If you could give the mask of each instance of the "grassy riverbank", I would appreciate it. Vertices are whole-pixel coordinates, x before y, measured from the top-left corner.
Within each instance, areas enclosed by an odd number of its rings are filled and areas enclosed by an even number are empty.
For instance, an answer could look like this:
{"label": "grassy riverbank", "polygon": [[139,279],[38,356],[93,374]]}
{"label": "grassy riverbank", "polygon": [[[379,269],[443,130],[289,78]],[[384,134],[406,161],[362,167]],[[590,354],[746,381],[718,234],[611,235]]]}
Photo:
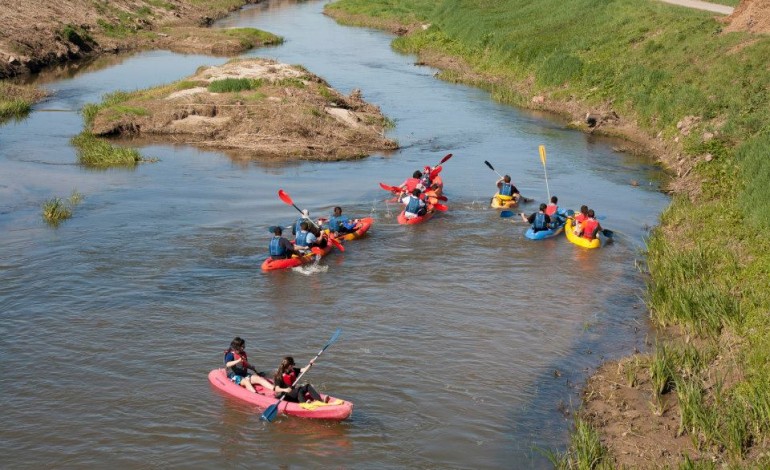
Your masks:
{"label": "grassy riverbank", "polygon": [[[765,59],[770,56],[770,36],[723,32],[723,26],[711,14],[650,1],[618,0],[613,2],[545,0],[501,0],[495,3],[466,0],[342,0],[327,7],[327,13],[343,22],[379,27],[406,34],[393,41],[397,50],[420,54],[420,60],[443,69],[441,77],[487,88],[497,100],[515,105],[551,109],[580,119],[588,112],[616,112],[620,120],[597,130],[626,136],[642,144],[676,175],[673,201],[648,243],[649,288],[648,305],[653,322],[676,332],[651,355],[635,359],[647,381],[627,380],[627,392],[646,397],[638,411],[645,423],[615,439],[598,429],[610,453],[600,460],[618,465],[645,466],[690,464],[709,466],[711,461],[744,464],[765,463],[770,429],[770,242],[764,232],[770,228],[770,114],[770,70]],[[621,455],[619,441],[624,440],[645,448],[644,434],[663,433],[691,438],[662,455]],[[678,416],[679,427],[669,432],[655,426],[657,417]],[[597,463],[581,462],[589,469]]]}
{"label": "grassy riverbank", "polygon": [[45,97],[47,93],[43,90],[29,85],[19,85],[6,82],[0,82],[0,123],[12,118],[21,118],[27,115],[35,102],[39,101]]}

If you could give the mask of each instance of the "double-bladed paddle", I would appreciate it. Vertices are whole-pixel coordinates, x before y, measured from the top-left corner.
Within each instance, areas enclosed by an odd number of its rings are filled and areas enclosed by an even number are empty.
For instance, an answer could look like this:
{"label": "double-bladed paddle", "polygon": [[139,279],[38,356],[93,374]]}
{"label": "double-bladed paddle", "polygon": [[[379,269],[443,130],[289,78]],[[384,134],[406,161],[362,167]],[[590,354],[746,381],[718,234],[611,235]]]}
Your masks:
{"label": "double-bladed paddle", "polygon": [[[486,166],[490,168],[494,172],[501,178],[501,179],[505,177],[498,172],[497,172],[490,162],[485,160],[484,162]],[[505,218],[513,216],[513,211],[501,211],[501,217]],[[523,195],[519,194],[519,197],[522,202],[527,203],[532,202],[534,199],[524,197]],[[508,215],[502,215],[506,213]]]}
{"label": "double-bladed paddle", "polygon": [[[338,339],[341,333],[341,329],[337,329],[328,342],[309,363],[304,372],[300,373],[293,384],[289,385],[293,387],[296,384],[298,384],[303,375],[309,370],[321,354]],[[278,413],[279,406],[286,396],[286,393],[283,393],[277,402],[267,408],[260,417],[261,420],[270,422],[274,421]]]}
{"label": "double-bladed paddle", "polygon": [[[398,193],[402,192],[402,188],[394,186],[390,186],[383,183],[379,183],[380,187],[383,189],[397,194]],[[442,195],[436,196],[432,196],[428,195],[428,197],[434,197],[439,200],[443,201],[447,201],[448,199],[447,197]]]}

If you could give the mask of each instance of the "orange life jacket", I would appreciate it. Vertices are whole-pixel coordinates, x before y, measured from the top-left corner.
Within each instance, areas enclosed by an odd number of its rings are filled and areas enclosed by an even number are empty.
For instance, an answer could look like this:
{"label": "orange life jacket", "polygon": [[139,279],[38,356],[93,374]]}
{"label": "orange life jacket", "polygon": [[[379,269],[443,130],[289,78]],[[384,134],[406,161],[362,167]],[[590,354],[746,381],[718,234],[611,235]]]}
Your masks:
{"label": "orange life jacket", "polygon": [[548,204],[545,211],[545,214],[551,216],[557,212],[558,208],[559,207],[555,204],[554,204],[550,203],[552,204]]}
{"label": "orange life jacket", "polygon": [[585,239],[592,240],[594,239],[594,231],[599,227],[599,223],[596,219],[592,218],[587,218],[583,224],[583,233],[582,235]]}

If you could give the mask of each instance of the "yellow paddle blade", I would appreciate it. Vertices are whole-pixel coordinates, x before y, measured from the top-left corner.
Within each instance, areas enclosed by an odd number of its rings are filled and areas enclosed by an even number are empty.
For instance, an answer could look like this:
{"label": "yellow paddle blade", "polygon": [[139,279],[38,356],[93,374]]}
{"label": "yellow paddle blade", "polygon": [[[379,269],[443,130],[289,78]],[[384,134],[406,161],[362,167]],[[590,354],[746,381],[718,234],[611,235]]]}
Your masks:
{"label": "yellow paddle blade", "polygon": [[539,152],[541,161],[544,166],[545,166],[546,162],[546,152],[545,147],[544,145],[540,145],[539,148]]}

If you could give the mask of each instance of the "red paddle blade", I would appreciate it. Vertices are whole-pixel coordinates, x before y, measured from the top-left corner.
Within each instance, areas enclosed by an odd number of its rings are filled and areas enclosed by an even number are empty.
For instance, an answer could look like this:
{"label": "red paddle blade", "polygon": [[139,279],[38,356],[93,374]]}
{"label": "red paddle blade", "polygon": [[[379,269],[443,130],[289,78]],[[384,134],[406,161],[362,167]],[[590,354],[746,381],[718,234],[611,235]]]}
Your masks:
{"label": "red paddle blade", "polygon": [[342,252],[346,251],[345,250],[344,246],[337,240],[333,237],[329,237],[328,239],[330,243]]}
{"label": "red paddle blade", "polygon": [[441,201],[445,201],[444,202],[448,201],[448,198],[446,196],[440,195],[441,196],[437,196],[437,199]]}
{"label": "red paddle blade", "polygon": [[437,203],[433,205],[433,207],[434,209],[440,211],[447,211],[448,209],[449,208],[445,205],[438,203]]}
{"label": "red paddle blade", "polygon": [[430,172],[430,180],[435,179],[442,170],[443,169],[440,165],[436,167]]}
{"label": "red paddle blade", "polygon": [[450,159],[453,155],[454,154],[450,153],[443,157],[439,163],[439,165],[440,165],[444,163]]}
{"label": "red paddle blade", "polygon": [[294,204],[291,198],[286,192],[281,189],[279,189],[278,194],[280,199],[284,202],[289,205],[294,205]]}
{"label": "red paddle blade", "polygon": [[402,190],[398,187],[392,186],[387,185],[383,183],[379,183],[380,187],[385,190],[388,191],[395,192],[399,192]]}

